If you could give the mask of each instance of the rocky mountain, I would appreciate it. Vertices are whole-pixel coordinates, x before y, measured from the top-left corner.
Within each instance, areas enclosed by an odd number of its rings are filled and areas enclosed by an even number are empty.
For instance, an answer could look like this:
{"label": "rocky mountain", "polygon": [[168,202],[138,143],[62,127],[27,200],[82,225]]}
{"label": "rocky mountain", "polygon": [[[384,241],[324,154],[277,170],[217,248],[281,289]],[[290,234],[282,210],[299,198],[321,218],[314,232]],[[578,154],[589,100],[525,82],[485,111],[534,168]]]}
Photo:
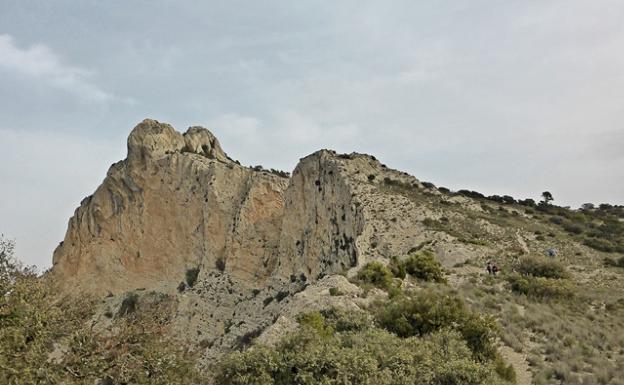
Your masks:
{"label": "rocky mountain", "polygon": [[[532,376],[554,378],[553,367],[569,361],[548,351],[549,334],[535,325],[537,315],[551,316],[554,308],[560,314],[576,314],[569,307],[543,306],[543,297],[566,298],[569,281],[581,285],[601,281],[600,289],[591,286],[592,297],[582,300],[592,309],[606,309],[611,303],[600,292],[624,293],[618,274],[602,267],[604,256],[611,258],[622,240],[620,207],[588,210],[583,213],[508,197],[487,197],[472,191],[452,192],[388,167],[369,155],[322,150],[302,158],[291,174],[241,165],[224,152],[215,136],[202,127],[190,127],[183,135],[168,124],[146,119],[133,129],[128,139],[128,158],[112,165],[100,187],[82,202],[70,220],[65,238],[54,252],[54,266],[48,275],[60,294],[90,294],[99,298],[98,310],[92,320],[94,330],[112,330],[115,319],[135,308],[165,301],[172,304],[169,333],[201,356],[199,366],[206,372],[226,353],[256,343],[273,346],[286,334],[299,328],[298,316],[314,310],[343,309],[357,314],[378,301],[394,296],[393,290],[411,292],[431,288],[417,279],[418,272],[398,266],[413,255],[430,255],[445,268],[448,286],[480,313],[493,315],[506,328],[498,341],[501,354],[514,366],[520,384],[530,383]],[[543,256],[550,250],[567,269],[558,276],[517,278],[527,259]],[[361,271],[392,268],[396,283],[385,287],[375,280],[367,283]],[[509,274],[503,283],[483,274],[486,261],[493,261]],[[605,336],[621,328],[610,315],[596,316]],[[622,357],[624,342],[611,348],[609,357]],[[591,358],[617,368],[612,359]],[[582,384],[585,370],[578,366],[575,370]],[[564,351],[564,336],[556,340]]]}
{"label": "rocky mountain", "polygon": [[[206,129],[193,127],[183,134],[176,132],[171,126],[146,119],[134,129],[128,139],[128,157],[112,166],[103,182],[92,196],[85,198],[71,219],[65,239],[55,251],[53,273],[63,288],[100,293],[118,293],[139,288],[174,291],[189,269],[199,269],[201,279],[212,271],[224,272],[237,279],[260,286],[269,278],[289,279],[292,275],[313,281],[324,275],[341,272],[361,265],[369,260],[403,253],[422,240],[422,225],[407,225],[407,221],[417,223],[418,216],[391,221],[389,216],[399,216],[403,210],[398,202],[388,207],[385,197],[376,192],[376,184],[388,178],[404,184],[421,186],[415,178],[386,168],[372,157],[358,154],[340,155],[325,149],[301,159],[290,178],[266,170],[243,167],[226,155],[213,135]],[[382,208],[390,212],[379,215]]]}

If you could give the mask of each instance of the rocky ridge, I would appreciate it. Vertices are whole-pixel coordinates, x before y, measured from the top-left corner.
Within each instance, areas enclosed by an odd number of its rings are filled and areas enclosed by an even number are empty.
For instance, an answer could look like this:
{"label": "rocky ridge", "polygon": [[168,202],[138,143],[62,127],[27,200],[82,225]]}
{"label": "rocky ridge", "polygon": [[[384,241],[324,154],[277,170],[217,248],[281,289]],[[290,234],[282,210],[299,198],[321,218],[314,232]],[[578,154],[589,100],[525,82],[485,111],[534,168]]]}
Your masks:
{"label": "rocky ridge", "polygon": [[[391,259],[425,248],[434,252],[438,260],[450,270],[449,283],[458,288],[466,285],[479,270],[464,273],[466,261],[477,265],[492,257],[512,259],[524,254],[540,253],[547,247],[557,247],[563,256],[587,255],[582,262],[592,264],[591,251],[578,243],[549,239],[546,244],[535,235],[536,223],[521,209],[440,192],[437,188],[400,171],[390,169],[369,154],[340,154],[324,149],[302,158],[290,176],[257,168],[244,167],[226,155],[216,138],[206,129],[191,126],[183,135],[167,124],[145,119],[129,135],[127,158],[112,165],[100,187],[80,204],[70,221],[65,239],[54,252],[54,267],[49,275],[62,293],[90,293],[103,298],[93,322],[96,327],[106,328],[112,318],[122,313],[129,297],[145,304],[164,300],[176,303],[171,325],[174,335],[202,353],[201,365],[207,367],[224,353],[255,340],[271,345],[286,331],[296,328],[296,315],[305,311],[335,307],[358,311],[385,292],[372,292],[363,297],[361,289],[348,281],[360,267],[373,260],[387,264]],[[331,295],[331,288],[342,294]]]}

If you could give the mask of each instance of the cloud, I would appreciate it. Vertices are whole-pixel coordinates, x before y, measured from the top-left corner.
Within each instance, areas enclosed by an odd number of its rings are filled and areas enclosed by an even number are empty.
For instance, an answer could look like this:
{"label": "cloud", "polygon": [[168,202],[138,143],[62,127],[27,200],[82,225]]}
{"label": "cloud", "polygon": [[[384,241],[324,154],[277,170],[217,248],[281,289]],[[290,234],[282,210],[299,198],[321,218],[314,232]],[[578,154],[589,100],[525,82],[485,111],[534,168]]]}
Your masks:
{"label": "cloud", "polygon": [[41,80],[49,85],[72,93],[93,102],[108,102],[118,99],[115,95],[107,92],[91,81],[94,73],[85,69],[65,64],[55,52],[44,45],[38,44],[22,49],[16,45],[12,36],[4,34],[0,36],[0,67],[19,73],[23,75]]}

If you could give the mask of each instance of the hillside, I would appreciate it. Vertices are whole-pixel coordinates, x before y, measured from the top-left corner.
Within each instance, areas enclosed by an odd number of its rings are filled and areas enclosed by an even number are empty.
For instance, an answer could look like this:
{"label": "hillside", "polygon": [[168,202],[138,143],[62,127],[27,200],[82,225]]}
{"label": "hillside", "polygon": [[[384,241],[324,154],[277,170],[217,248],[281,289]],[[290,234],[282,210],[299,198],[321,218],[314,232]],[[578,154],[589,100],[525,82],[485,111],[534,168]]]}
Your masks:
{"label": "hillside", "polygon": [[[2,241],[2,302],[0,317],[0,382],[11,384],[49,383],[86,384],[180,384],[203,383],[232,384],[410,384],[416,381],[428,384],[620,384],[624,366],[624,207],[604,204],[575,210],[556,206],[546,197],[541,203],[504,196],[487,197],[470,190],[454,192],[389,168],[372,156],[322,150],[301,159],[292,173],[242,166],[226,154],[209,130],[194,126],[182,135],[165,123],[145,119],[129,134],[127,158],[112,165],[100,187],[76,208],[63,241],[54,252],[54,267],[41,278],[11,262],[11,242]],[[485,272],[488,261],[501,269],[496,276]]]}

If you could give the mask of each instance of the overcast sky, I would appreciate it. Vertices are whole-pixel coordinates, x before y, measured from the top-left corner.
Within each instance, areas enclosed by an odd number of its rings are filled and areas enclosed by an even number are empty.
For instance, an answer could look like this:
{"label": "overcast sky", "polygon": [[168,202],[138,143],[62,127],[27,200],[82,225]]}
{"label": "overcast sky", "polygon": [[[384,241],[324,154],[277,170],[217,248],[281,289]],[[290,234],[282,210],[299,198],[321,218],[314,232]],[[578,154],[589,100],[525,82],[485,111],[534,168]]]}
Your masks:
{"label": "overcast sky", "polygon": [[228,154],[246,164],[292,170],[299,158],[321,148],[372,153],[389,166],[407,171],[421,179],[454,189],[467,188],[485,193],[537,198],[543,190],[551,190],[558,204],[576,206],[586,202],[624,203],[624,2],[615,0],[326,1],[190,1],[0,0],[0,233],[17,240],[19,258],[46,268],[51,264],[52,251],[64,235],[68,220],[82,198],[96,190],[110,164],[125,157],[127,133],[146,116],[170,123],[182,131],[193,124],[211,128]]}

